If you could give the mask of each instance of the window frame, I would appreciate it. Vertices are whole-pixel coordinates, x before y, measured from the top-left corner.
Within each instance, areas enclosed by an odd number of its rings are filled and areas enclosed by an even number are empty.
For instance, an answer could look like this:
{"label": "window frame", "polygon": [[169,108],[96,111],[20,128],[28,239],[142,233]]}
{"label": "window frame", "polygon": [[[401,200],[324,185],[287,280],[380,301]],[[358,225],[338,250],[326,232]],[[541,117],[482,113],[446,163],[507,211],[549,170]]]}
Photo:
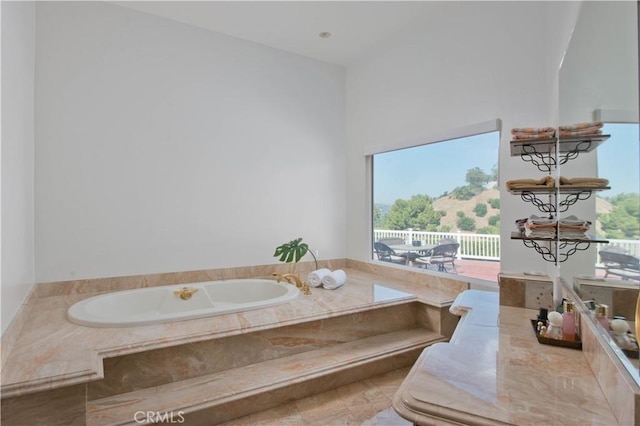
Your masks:
{"label": "window frame", "polygon": [[[373,205],[374,201],[373,186],[374,173],[373,160],[374,155],[399,150],[405,149],[462,138],[470,137],[486,133],[499,132],[501,140],[502,127],[502,123],[500,119],[494,119],[456,128],[448,129],[415,138],[364,147],[366,182],[366,190],[367,194],[366,207],[368,211],[366,215],[367,222],[366,254],[364,258],[370,263],[380,264],[384,263],[375,258],[373,251],[374,220],[373,213],[374,212]],[[404,265],[395,265],[384,261],[385,266],[399,267],[407,271],[417,271],[416,267],[412,269]],[[499,173],[499,154],[497,160]]]}

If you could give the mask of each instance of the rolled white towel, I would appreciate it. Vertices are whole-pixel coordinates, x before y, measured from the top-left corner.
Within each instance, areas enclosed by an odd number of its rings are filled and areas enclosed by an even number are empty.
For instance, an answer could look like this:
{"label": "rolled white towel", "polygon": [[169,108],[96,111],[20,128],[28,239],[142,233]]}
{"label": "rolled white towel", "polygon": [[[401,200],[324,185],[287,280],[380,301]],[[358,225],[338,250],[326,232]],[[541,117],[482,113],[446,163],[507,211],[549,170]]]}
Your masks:
{"label": "rolled white towel", "polygon": [[325,276],[322,280],[322,284],[324,288],[329,289],[335,289],[343,285],[346,281],[346,273],[342,270],[336,270]]}
{"label": "rolled white towel", "polygon": [[324,278],[332,272],[329,269],[323,268],[313,271],[308,274],[307,280],[307,284],[312,287],[319,287],[322,283],[323,278]]}

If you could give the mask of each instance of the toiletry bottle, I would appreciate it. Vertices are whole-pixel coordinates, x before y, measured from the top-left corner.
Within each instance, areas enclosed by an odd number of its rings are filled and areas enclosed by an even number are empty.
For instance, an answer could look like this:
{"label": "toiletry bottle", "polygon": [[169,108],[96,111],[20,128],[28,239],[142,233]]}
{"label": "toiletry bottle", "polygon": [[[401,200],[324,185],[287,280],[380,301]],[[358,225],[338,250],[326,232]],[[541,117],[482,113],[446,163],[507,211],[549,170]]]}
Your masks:
{"label": "toiletry bottle", "polygon": [[566,300],[563,304],[563,311],[562,318],[563,316],[562,329],[562,339],[569,341],[575,341],[576,333],[575,306],[573,302]]}
{"label": "toiletry bottle", "polygon": [[597,304],[596,307],[595,311],[596,317],[597,320],[606,331],[610,331],[610,325],[608,315],[608,305],[601,304]]}

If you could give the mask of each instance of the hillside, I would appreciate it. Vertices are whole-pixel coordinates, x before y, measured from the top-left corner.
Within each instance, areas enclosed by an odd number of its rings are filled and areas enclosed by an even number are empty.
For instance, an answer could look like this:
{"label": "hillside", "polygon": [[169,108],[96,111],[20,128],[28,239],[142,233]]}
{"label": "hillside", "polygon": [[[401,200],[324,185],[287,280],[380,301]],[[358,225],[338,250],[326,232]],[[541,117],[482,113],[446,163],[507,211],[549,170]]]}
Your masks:
{"label": "hillside", "polygon": [[[489,189],[476,196],[469,200],[460,200],[456,199],[451,196],[445,196],[438,199],[433,202],[434,210],[447,212],[446,216],[441,218],[441,225],[449,225],[453,231],[457,229],[457,211],[463,211],[465,215],[474,219],[476,223],[476,229],[482,228],[488,226],[488,218],[492,216],[500,214],[499,209],[493,209],[487,200],[492,199],[500,199],[499,189]],[[485,203],[487,206],[487,214],[483,217],[477,217],[473,210],[478,203]]]}
{"label": "hillside", "polygon": [[[445,196],[438,199],[433,202],[433,206],[435,210],[447,212],[447,215],[441,218],[441,225],[449,225],[452,230],[458,229],[456,223],[458,211],[463,211],[465,215],[474,219],[476,223],[476,230],[488,226],[488,219],[492,216],[501,214],[499,209],[493,209],[487,200],[492,199],[496,199],[500,198],[499,189],[489,189],[476,196],[469,200],[461,200],[455,199],[450,196]],[[609,213],[613,208],[611,204],[605,200],[598,197],[596,200],[596,213]],[[487,214],[483,217],[477,217],[473,210],[478,203],[485,203],[487,206]],[[536,214],[536,209],[532,207],[532,214]],[[599,230],[599,223],[595,223],[598,230]]]}

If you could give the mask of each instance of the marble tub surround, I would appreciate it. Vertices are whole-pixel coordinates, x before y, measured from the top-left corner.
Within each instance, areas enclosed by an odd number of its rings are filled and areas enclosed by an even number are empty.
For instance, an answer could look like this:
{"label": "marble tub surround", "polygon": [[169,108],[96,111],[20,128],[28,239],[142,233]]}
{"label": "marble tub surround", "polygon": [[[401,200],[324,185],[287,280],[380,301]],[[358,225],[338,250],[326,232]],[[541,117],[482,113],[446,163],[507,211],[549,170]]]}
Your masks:
{"label": "marble tub surround", "polygon": [[18,339],[21,331],[30,316],[33,303],[30,303],[36,298],[35,293],[37,287],[35,285],[30,291],[24,302],[20,307],[16,315],[11,322],[2,335],[0,345],[0,374],[2,371],[4,366],[15,343]]}
{"label": "marble tub surround", "polygon": [[[272,264],[241,267],[223,268],[189,271],[158,273],[128,276],[99,278],[40,283],[36,286],[35,295],[39,297],[55,296],[78,293],[98,293],[149,287],[188,283],[245,278],[272,278],[272,273],[296,273],[304,277],[315,268],[314,262],[299,262],[295,264]],[[318,266],[333,269],[343,268],[345,264],[345,259],[337,259],[333,260],[318,261]]]}
{"label": "marble tub surround", "polygon": [[[1,391],[4,398],[97,380],[103,377],[103,358],[112,357],[228,336],[264,329],[284,326],[367,310],[374,306],[390,306],[416,300],[434,307],[436,311],[423,314],[434,331],[440,331],[440,316],[457,294],[454,290],[439,288],[428,281],[428,275],[420,275],[421,281],[414,277],[409,280],[385,277],[381,268],[372,273],[344,267],[347,274],[347,283],[339,289],[333,290],[314,289],[312,295],[300,297],[294,301],[272,308],[179,322],[118,329],[108,328],[102,329],[77,326],[66,319],[66,310],[74,303],[96,293],[72,290],[60,293],[56,290],[49,296],[38,295],[30,299],[30,316],[25,322],[3,368]],[[231,271],[225,276],[236,278],[240,275]],[[446,327],[451,328],[454,321],[448,320]]]}
{"label": "marble tub surround", "polygon": [[[33,306],[40,303],[42,298],[57,296],[65,296],[76,301],[103,293],[140,288],[228,279],[245,278],[273,278],[272,273],[299,273],[302,277],[306,270],[310,272],[315,266],[314,262],[300,262],[296,264],[276,264],[188,271],[159,273],[130,276],[113,277],[39,283],[34,286],[15,318],[2,335],[1,344],[1,364],[3,368],[24,326],[29,318]],[[342,268],[346,264],[344,259],[319,261],[320,266],[335,268]]]}
{"label": "marble tub surround", "polygon": [[537,315],[536,310],[499,305],[498,294],[469,290],[458,297],[450,310],[463,315],[450,342],[437,344],[425,349],[394,397],[393,406],[401,416],[417,424],[427,424],[455,422],[465,424],[513,424],[614,425],[618,422],[582,351],[538,344],[529,321]]}
{"label": "marble tub surround", "polygon": [[422,305],[418,303],[405,303],[356,313],[236,335],[114,357],[104,359],[104,380],[89,382],[87,396],[89,401],[136,390],[193,378],[204,375],[273,360],[382,334],[414,329],[423,326],[420,322]]}
{"label": "marble tub surround", "polygon": [[553,282],[548,276],[544,275],[539,276],[520,273],[500,273],[498,277],[498,281],[500,297],[500,305],[525,308],[530,309],[536,309],[544,308],[550,311],[555,310],[553,306]]}
{"label": "marble tub surround", "polygon": [[467,277],[450,274],[436,273],[432,271],[427,272],[417,269],[413,270],[393,265],[387,265],[386,262],[363,262],[350,259],[346,259],[346,267],[350,269],[366,273],[373,277],[382,277],[396,281],[401,289],[414,293],[421,301],[431,304],[435,306],[441,304],[443,300],[448,306],[459,293],[470,288],[469,278]]}

